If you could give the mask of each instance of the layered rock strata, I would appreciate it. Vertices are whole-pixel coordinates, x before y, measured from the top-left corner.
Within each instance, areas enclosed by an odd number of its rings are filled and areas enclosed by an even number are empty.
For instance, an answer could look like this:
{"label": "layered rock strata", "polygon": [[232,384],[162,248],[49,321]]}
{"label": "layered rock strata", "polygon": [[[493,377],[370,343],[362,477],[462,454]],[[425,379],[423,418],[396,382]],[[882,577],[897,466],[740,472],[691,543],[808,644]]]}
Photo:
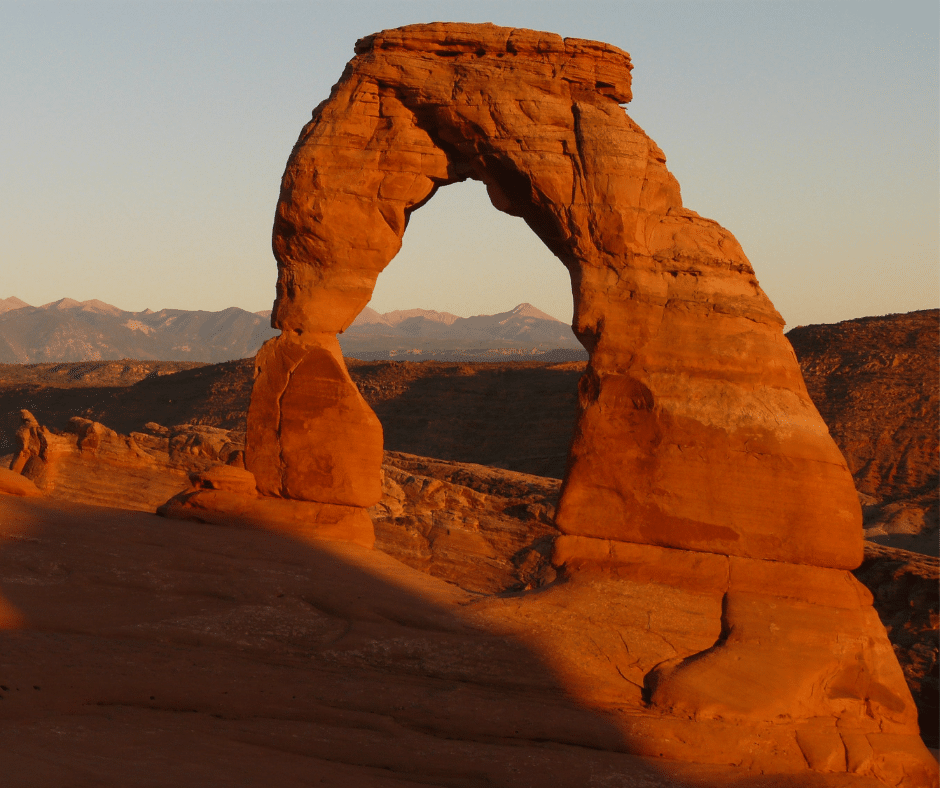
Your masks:
{"label": "layered rock strata", "polygon": [[39,424],[29,411],[22,410],[21,425],[16,434],[16,451],[10,463],[10,471],[49,497],[150,512],[176,494],[191,487],[190,474],[222,466],[243,464],[244,434],[200,425],[181,425],[171,428],[149,423],[149,431],[121,435],[100,423],[74,416],[65,430],[55,431]]}
{"label": "layered rock strata", "polygon": [[[682,206],[678,184],[665,167],[665,156],[619,106],[631,100],[630,56],[605,44],[489,25],[432,24],[386,31],[361,39],[339,83],[303,130],[287,164],[276,214],[273,243],[279,274],[271,326],[283,331],[259,352],[247,428],[246,463],[262,496],[365,509],[381,499],[382,427],[350,379],[336,340],[369,301],[378,276],[399,250],[410,214],[446,185],[472,178],[484,182],[494,207],[524,220],[570,271],[574,296],[574,331],[591,356],[579,386],[578,418],[554,523],[564,534],[555,541],[553,563],[570,581],[518,604],[532,611],[558,596],[584,602],[611,586],[643,600],[648,636],[631,639],[638,625],[605,613],[597,664],[568,641],[528,634],[582,704],[635,707],[639,721],[627,737],[639,751],[653,742],[676,759],[747,758],[770,770],[848,771],[911,786],[936,769],[917,734],[916,709],[867,592],[848,572],[862,560],[861,509],[846,465],[809,397],[779,315],[761,290],[747,259],[730,232]],[[661,633],[693,611],[672,640]],[[619,666],[615,630],[631,661]]]}

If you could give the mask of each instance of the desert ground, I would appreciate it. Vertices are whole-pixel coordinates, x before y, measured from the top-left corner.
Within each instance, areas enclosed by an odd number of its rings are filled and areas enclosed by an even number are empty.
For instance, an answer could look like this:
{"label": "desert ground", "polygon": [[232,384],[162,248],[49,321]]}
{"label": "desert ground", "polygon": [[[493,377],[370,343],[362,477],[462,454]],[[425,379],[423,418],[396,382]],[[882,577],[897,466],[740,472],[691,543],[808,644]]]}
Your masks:
{"label": "desert ground", "polygon": [[[715,637],[695,620],[708,595],[680,594],[653,608],[649,589],[628,578],[557,572],[549,558],[558,533],[553,523],[583,364],[347,362],[360,391],[382,419],[386,444],[382,501],[370,510],[376,533],[375,550],[313,538],[301,531],[276,531],[156,516],[153,510],[188,485],[188,473],[239,466],[251,380],[251,359],[215,365],[125,361],[11,366],[0,368],[5,465],[14,459],[23,408],[36,416],[32,434],[54,448],[36,482],[46,490],[40,497],[0,496],[3,655],[0,667],[0,723],[6,785],[329,785],[847,786],[884,785],[870,777],[816,771],[787,777],[768,767],[773,731],[755,731],[749,761],[732,763],[719,751],[693,765],[672,758],[669,741],[694,737],[694,725],[663,730],[661,721],[605,702],[612,669],[642,697],[642,666],[656,651],[648,641],[599,642],[586,653],[569,645],[598,637],[592,621],[601,615],[614,631],[637,631],[637,619],[657,609],[675,652]],[[918,707],[924,742],[937,747],[937,585],[936,528],[936,389],[922,384],[936,362],[936,313],[916,313],[798,330],[791,337],[812,394],[851,466],[866,510],[867,553],[855,576],[868,586]]]}

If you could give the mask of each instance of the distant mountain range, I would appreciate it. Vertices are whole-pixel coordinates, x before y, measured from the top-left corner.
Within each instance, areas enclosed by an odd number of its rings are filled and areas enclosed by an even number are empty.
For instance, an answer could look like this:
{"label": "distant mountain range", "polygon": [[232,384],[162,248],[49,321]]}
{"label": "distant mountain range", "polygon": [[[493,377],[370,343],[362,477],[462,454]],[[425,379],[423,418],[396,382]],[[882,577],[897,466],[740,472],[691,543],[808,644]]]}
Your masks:
{"label": "distant mountain range", "polygon": [[398,310],[381,314],[367,306],[339,339],[344,355],[366,360],[392,359],[411,360],[516,360],[528,358],[542,360],[577,360],[588,357],[569,326],[526,302],[507,312],[463,318],[449,313],[422,309]]}
{"label": "distant mountain range", "polygon": [[[160,311],[128,312],[98,300],[80,302],[66,298],[36,308],[14,297],[0,299],[0,363],[15,364],[123,359],[218,362],[253,356],[264,341],[280,333],[269,326],[270,310],[253,313],[234,307],[217,312],[164,309]],[[464,318],[445,312],[417,309],[379,313],[367,306],[339,340],[345,355],[366,360],[394,359],[411,360],[579,360],[588,357],[568,325],[525,303],[508,312]]]}
{"label": "distant mountain range", "polygon": [[234,307],[217,312],[166,309],[159,311],[129,312],[97,300],[80,302],[66,298],[35,308],[16,298],[0,299],[0,363],[33,363],[123,359],[221,362],[253,355],[264,341],[278,333],[269,327],[269,318]]}

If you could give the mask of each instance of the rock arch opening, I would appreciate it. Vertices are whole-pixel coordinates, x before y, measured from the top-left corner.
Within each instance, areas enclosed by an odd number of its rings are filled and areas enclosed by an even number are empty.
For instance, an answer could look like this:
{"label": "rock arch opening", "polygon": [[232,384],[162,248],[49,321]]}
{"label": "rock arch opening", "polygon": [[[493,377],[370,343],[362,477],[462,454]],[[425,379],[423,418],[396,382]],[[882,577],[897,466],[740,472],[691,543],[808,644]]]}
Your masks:
{"label": "rock arch opening", "polygon": [[432,197],[410,214],[401,249],[379,276],[368,307],[382,313],[391,310],[419,308],[455,314],[464,318],[507,311],[526,301],[570,326],[573,306],[569,274],[552,253],[523,222],[494,208],[483,184],[472,179],[439,188]]}
{"label": "rock arch opening", "polygon": [[[483,185],[470,181],[444,187],[411,216],[400,252],[378,278],[372,302],[338,339],[353,379],[382,423],[385,450],[454,461],[482,464],[513,471],[562,479],[573,430],[577,403],[577,382],[587,354],[570,329],[571,289],[568,272],[523,223],[494,209]],[[549,304],[568,319],[565,323],[528,303]],[[389,303],[417,309],[387,311]]]}

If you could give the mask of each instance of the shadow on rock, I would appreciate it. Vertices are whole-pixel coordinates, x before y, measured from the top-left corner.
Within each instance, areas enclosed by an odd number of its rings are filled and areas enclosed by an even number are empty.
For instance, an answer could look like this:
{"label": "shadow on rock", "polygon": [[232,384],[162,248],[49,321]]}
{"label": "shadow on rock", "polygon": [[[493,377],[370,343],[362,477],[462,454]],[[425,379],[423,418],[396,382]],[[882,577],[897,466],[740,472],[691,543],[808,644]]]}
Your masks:
{"label": "shadow on rock", "polygon": [[270,532],[170,520],[146,514],[49,500],[2,497],[0,501],[3,666],[0,670],[0,735],[6,786],[133,785],[536,786],[876,785],[863,777],[801,775],[798,782],[738,775],[727,768],[685,766],[632,755],[620,727],[608,717],[573,700],[542,656],[471,612],[479,597],[409,568],[380,553],[345,544],[299,540]]}

